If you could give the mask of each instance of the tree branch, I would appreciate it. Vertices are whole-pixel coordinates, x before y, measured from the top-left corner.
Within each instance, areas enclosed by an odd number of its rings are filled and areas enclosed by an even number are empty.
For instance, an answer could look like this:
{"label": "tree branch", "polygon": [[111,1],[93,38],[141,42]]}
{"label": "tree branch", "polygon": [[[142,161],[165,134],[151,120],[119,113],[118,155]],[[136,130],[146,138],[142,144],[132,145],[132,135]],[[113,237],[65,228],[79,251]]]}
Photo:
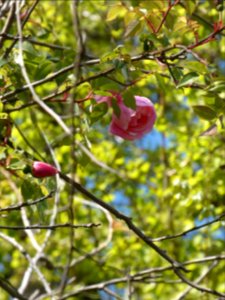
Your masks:
{"label": "tree branch", "polygon": [[155,242],[159,242],[165,240],[172,239],[180,237],[185,236],[189,233],[200,229],[208,226],[217,222],[222,221],[225,217],[225,212],[218,217],[210,221],[198,226],[196,226],[181,233],[175,235],[161,236],[163,237],[153,238],[152,241]]}
{"label": "tree branch", "polygon": [[68,223],[63,223],[65,224],[46,225],[39,225],[21,226],[1,226],[0,224],[0,229],[17,230],[33,230],[38,229],[42,230],[43,229],[50,230],[54,230],[58,228],[69,228],[73,229],[82,228],[89,228],[98,227],[102,224],[98,223],[99,224],[94,223],[82,224],[76,225]]}
{"label": "tree branch", "polygon": [[121,213],[113,207],[107,203],[106,203],[91,193],[78,183],[70,178],[64,174],[60,172],[60,177],[68,183],[73,186],[84,195],[111,213],[117,218],[123,220],[132,231],[142,240],[148,245],[152,248],[162,257],[167,261],[175,268],[180,268],[186,271],[184,267],[178,262],[173,259],[167,254],[165,250],[163,250],[154,244],[149,237],[146,236],[132,221],[129,217]]}
{"label": "tree branch", "polygon": [[15,205],[9,206],[5,208],[0,208],[0,213],[3,212],[9,212],[17,210],[19,210],[24,207],[27,207],[38,204],[41,202],[45,201],[47,199],[52,197],[54,193],[54,191],[52,191],[47,195],[45,196],[40,198],[33,201],[27,202],[23,202]]}
{"label": "tree branch", "polygon": [[26,300],[28,299],[24,297],[24,296],[19,293],[15,287],[10,284],[12,283],[10,283],[4,279],[0,277],[0,287],[4,290],[11,296],[20,300]]}

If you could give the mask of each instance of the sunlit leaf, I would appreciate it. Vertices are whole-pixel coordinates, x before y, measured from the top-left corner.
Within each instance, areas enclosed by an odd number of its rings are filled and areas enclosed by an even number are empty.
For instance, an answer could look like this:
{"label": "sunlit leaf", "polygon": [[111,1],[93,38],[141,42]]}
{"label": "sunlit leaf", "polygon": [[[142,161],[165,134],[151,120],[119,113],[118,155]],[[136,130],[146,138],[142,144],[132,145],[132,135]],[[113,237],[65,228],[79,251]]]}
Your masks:
{"label": "sunlit leaf", "polygon": [[178,88],[183,87],[194,82],[199,75],[195,72],[191,72],[189,73],[184,75],[179,82],[177,86]]}
{"label": "sunlit leaf", "polygon": [[111,21],[115,20],[118,17],[122,16],[126,13],[127,9],[123,6],[121,5],[118,5],[110,7],[107,14],[106,21]]}

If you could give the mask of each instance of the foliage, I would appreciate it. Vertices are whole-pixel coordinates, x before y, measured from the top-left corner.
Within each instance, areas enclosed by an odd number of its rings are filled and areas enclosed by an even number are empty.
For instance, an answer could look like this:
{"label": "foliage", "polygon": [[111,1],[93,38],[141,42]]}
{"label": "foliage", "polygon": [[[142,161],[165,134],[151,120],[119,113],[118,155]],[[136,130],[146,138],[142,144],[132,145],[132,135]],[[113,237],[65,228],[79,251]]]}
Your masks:
{"label": "foliage", "polygon": [[[0,1],[1,22],[0,121],[1,146],[0,151],[0,240],[0,298],[4,300],[13,298],[22,299],[163,299],[225,299],[224,275],[225,257],[224,247],[225,239],[224,217],[225,183],[225,134],[224,125],[225,103],[225,50],[223,1],[179,0],[88,0],[72,1],[68,0]],[[135,109],[134,96],[138,95],[151,99],[156,110],[157,120],[152,132],[135,141],[126,141],[109,133],[108,128],[113,114],[119,115],[120,111],[115,98],[110,107],[95,100],[96,94],[105,97],[111,95],[111,90],[120,93],[125,100],[124,104]],[[53,165],[60,171],[55,177],[43,178],[34,178],[31,173],[33,161],[44,161]]]}

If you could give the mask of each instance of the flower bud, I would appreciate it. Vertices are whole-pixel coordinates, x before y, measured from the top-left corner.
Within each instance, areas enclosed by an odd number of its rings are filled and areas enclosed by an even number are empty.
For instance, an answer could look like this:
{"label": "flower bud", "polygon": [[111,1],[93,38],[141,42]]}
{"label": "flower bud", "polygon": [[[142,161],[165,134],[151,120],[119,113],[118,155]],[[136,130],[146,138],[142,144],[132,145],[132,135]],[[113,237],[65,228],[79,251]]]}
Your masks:
{"label": "flower bud", "polygon": [[34,177],[41,178],[53,176],[59,172],[56,168],[49,164],[43,162],[35,161],[32,166],[32,174]]}

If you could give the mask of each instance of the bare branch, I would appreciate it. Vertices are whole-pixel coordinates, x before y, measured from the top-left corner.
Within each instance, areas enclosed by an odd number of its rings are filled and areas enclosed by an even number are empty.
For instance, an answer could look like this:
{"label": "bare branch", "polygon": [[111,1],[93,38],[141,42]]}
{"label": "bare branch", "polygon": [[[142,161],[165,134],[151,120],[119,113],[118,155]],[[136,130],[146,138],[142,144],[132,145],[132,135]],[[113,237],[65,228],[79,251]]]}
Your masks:
{"label": "bare branch", "polygon": [[58,228],[69,228],[73,229],[82,228],[89,228],[98,227],[101,225],[100,223],[96,224],[97,223],[82,224],[76,225],[68,223],[63,223],[65,224],[46,225],[39,225],[21,226],[4,226],[0,225],[0,229],[18,230],[35,230],[39,229],[41,230],[45,229],[50,230],[54,230]]}
{"label": "bare branch", "polygon": [[0,208],[0,213],[3,212],[9,212],[17,210],[19,210],[23,207],[27,207],[38,204],[41,202],[45,201],[47,199],[52,197],[54,193],[54,191],[52,191],[47,195],[33,201],[23,202],[20,203],[15,205],[9,206],[5,208]]}
{"label": "bare branch", "polygon": [[[210,271],[218,265],[218,261],[214,261],[208,269],[202,273],[199,277],[195,282],[195,284],[197,284],[201,282],[210,272]],[[181,295],[176,298],[176,300],[181,300],[185,299],[186,295],[191,291],[192,287],[190,285]]]}
{"label": "bare branch", "polygon": [[189,233],[200,229],[208,226],[218,222],[225,218],[225,212],[218,217],[210,221],[198,226],[196,226],[181,233],[174,235],[163,236],[158,238],[153,238],[152,241],[155,242],[159,242],[164,240],[173,239],[180,237],[185,236]]}
{"label": "bare branch", "polygon": [[154,244],[149,237],[148,237],[133,223],[129,217],[121,213],[113,207],[107,203],[106,203],[88,191],[82,186],[64,174],[60,172],[60,177],[68,183],[75,186],[76,189],[93,201],[111,213],[117,218],[123,220],[132,231],[142,240],[148,245],[152,248],[162,257],[167,261],[175,268],[180,268],[184,270],[186,269],[179,263],[173,259],[167,254],[165,250],[163,250]]}
{"label": "bare branch", "polygon": [[85,259],[87,258],[95,255],[101,251],[109,245],[112,239],[113,235],[113,220],[110,214],[107,210],[96,204],[86,200],[82,199],[76,197],[76,201],[77,200],[84,204],[101,210],[105,215],[109,224],[108,227],[108,233],[106,238],[99,246],[95,248],[91,251],[82,256],[77,259],[75,259],[72,261],[70,266],[72,267],[77,264],[81,262]]}
{"label": "bare branch", "polygon": [[182,264],[178,262],[172,258],[167,254],[165,250],[163,250],[154,244],[151,239],[144,234],[132,221],[130,218],[120,213],[120,212],[110,205],[104,202],[88,191],[78,183],[72,180],[72,179],[61,173],[60,172],[60,177],[66,181],[68,183],[74,185],[77,189],[79,191],[93,201],[110,212],[111,213],[116,217],[122,220],[127,224],[128,228],[134,232],[138,237],[153,249],[162,257],[172,265],[174,272],[183,282],[196,289],[202,292],[204,292],[219,296],[225,296],[225,294],[200,286],[186,278],[180,270],[187,271]]}
{"label": "bare branch", "polygon": [[23,57],[23,52],[22,43],[23,41],[22,28],[20,20],[20,11],[19,2],[16,2],[16,13],[17,25],[19,40],[18,39],[19,51],[18,62],[21,68],[22,74],[27,84],[27,87],[30,91],[32,95],[34,100],[46,113],[52,117],[67,134],[70,135],[71,133],[70,129],[68,127],[58,115],[49,107],[42,101],[40,100],[33,87],[33,86],[30,81],[25,65]]}
{"label": "bare branch", "polygon": [[32,259],[28,253],[21,244],[20,244],[13,238],[6,235],[1,232],[0,233],[0,238],[4,239],[6,241],[11,244],[17,249],[19,250],[22,255],[26,258],[32,268],[37,274],[44,287],[47,294],[51,294],[51,290],[49,284],[46,280],[45,278],[39,269],[36,264],[33,263]]}
{"label": "bare branch", "polygon": [[24,297],[24,296],[19,293],[15,287],[10,284],[12,283],[10,283],[4,279],[0,277],[0,287],[4,290],[11,296],[16,298],[20,300],[26,300],[28,299]]}
{"label": "bare branch", "polygon": [[[23,36],[23,40],[26,41],[30,42],[32,44],[48,48],[52,49],[63,50],[72,50],[71,48],[59,45],[52,44],[40,41],[35,39],[30,36]],[[17,36],[13,36],[9,34],[5,33],[0,33],[0,40],[1,42],[1,38],[18,41],[19,39],[19,37]]]}
{"label": "bare branch", "polygon": [[[37,5],[39,1],[40,0],[35,0],[27,12],[27,13],[21,25],[21,28],[22,30],[29,19],[31,14]],[[18,40],[14,40],[11,45],[5,52],[3,56],[4,59],[6,59],[12,50],[15,45],[17,41]]]}
{"label": "bare branch", "polygon": [[[106,287],[112,285],[114,285],[122,283],[127,283],[127,276],[126,276],[119,278],[115,278],[107,281],[96,284],[91,285],[82,287],[74,291],[72,291],[64,295],[60,300],[64,300],[76,295],[87,292],[87,291],[102,290]],[[147,283],[151,282],[156,283],[156,278],[159,277],[155,274],[170,270],[174,270],[172,266],[167,266],[165,267],[159,267],[143,270],[133,274],[129,274],[129,280],[132,282],[143,282],[148,279]],[[221,255],[217,256],[211,256],[200,259],[183,262],[183,265],[188,265],[199,264],[212,261],[214,263],[210,266],[214,266],[219,260],[225,260],[225,255]],[[35,300],[40,300],[44,298],[46,296],[44,295],[43,295],[39,297]],[[174,283],[182,283],[181,279],[180,281],[172,281],[173,284]],[[166,281],[165,280],[161,280],[161,282],[165,283]],[[168,283],[171,283],[171,281],[168,281]]]}
{"label": "bare branch", "polygon": [[5,36],[11,27],[15,17],[15,4],[13,1],[12,3],[8,17],[1,32],[0,37],[0,48],[1,48],[5,39]]}

